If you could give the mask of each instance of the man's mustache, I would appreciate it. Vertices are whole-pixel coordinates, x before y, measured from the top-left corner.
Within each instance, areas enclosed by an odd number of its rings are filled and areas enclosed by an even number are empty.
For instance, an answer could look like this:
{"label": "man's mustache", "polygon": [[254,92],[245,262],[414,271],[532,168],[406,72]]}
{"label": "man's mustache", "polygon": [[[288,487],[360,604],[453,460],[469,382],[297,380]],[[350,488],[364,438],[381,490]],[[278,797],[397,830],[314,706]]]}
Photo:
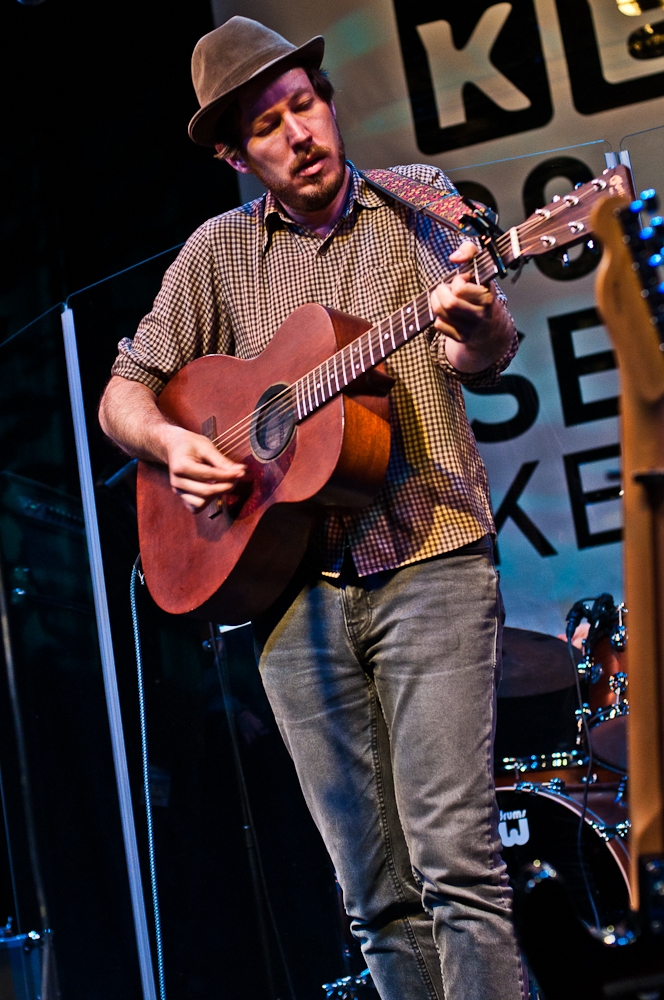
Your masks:
{"label": "man's mustache", "polygon": [[291,176],[295,177],[302,169],[310,164],[314,160],[320,159],[329,156],[331,152],[329,148],[317,145],[309,147],[306,151],[298,154],[295,161],[290,167]]}

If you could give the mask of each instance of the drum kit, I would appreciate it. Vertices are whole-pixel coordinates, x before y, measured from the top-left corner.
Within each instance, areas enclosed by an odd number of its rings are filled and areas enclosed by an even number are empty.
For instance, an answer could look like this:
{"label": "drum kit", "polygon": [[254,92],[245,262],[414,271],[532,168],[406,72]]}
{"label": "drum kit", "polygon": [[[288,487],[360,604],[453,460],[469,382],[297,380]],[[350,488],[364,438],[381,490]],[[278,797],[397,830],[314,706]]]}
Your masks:
{"label": "drum kit", "polygon": [[[625,607],[615,605],[611,595],[606,594],[576,603],[569,615],[568,640],[522,629],[504,629],[502,678],[499,685],[495,754],[495,770],[503,857],[511,878],[516,878],[526,865],[545,860],[558,871],[566,883],[579,917],[592,925],[610,926],[621,923],[630,907],[627,787],[627,677],[624,661],[627,636],[623,620]],[[570,633],[584,616],[590,624],[580,650],[572,644]]]}

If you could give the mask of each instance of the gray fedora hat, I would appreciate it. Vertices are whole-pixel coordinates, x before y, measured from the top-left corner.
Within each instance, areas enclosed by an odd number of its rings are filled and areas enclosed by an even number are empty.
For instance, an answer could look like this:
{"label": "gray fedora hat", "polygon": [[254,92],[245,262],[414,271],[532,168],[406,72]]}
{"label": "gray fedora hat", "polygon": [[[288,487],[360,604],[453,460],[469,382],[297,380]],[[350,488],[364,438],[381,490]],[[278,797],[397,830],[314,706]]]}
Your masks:
{"label": "gray fedora hat", "polygon": [[222,25],[201,38],[195,47],[192,58],[192,78],[200,108],[189,123],[189,135],[196,144],[211,147],[215,145],[214,133],[218,120],[231,103],[239,88],[266,70],[283,62],[286,69],[288,63],[319,68],[325,51],[323,36],[316,36],[298,48],[275,32],[254,20],[236,15]]}

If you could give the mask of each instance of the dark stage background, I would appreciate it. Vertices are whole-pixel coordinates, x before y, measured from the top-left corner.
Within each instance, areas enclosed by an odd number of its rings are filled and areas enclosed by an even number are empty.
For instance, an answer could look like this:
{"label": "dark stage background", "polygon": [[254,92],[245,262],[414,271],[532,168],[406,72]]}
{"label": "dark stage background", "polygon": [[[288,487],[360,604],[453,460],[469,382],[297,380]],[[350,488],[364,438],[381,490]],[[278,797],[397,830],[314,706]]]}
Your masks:
{"label": "dark stage background", "polygon": [[[233,172],[189,141],[185,125],[197,107],[189,76],[189,56],[197,38],[213,27],[208,0],[171,4],[119,2],[105,9],[79,0],[49,0],[35,7],[8,1],[0,7],[2,136],[0,171],[2,188],[0,302],[0,550],[36,815],[37,836],[63,1000],[133,1000],[141,995],[79,501],[79,492],[58,309],[8,343],[3,343],[23,325],[80,289],[185,240],[198,223],[239,203]],[[145,661],[158,872],[161,894],[167,989],[170,1000],[263,999],[270,995],[259,940],[238,794],[216,673],[199,624],[166,617],[142,591],[139,598]],[[342,975],[336,896],[326,854],[302,802],[293,771],[261,689],[247,629],[228,638],[229,662],[249,789],[269,890],[298,1000],[320,995],[320,984]],[[94,413],[120,336],[130,335],[151,302],[172,253],[73,297],[115,648],[139,838],[145,864],[135,666],[129,607],[129,577],[137,546],[131,482],[112,490],[102,485],[126,460],[103,440]],[[24,932],[39,925],[20,799],[15,737],[5,671],[0,680],[0,762],[7,803],[19,909],[12,894],[6,844],[0,841],[0,925],[11,915]],[[277,996],[287,996],[283,968],[271,937]]]}

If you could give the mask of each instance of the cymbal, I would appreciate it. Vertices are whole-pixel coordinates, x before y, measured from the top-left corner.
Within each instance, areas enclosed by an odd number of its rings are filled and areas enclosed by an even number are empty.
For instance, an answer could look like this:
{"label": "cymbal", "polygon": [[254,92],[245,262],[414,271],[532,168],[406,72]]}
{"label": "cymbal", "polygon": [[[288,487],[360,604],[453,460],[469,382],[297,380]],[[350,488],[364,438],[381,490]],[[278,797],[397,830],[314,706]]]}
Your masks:
{"label": "cymbal", "polygon": [[[574,684],[575,680],[566,642],[551,635],[523,629],[506,627],[503,631],[502,655],[503,659],[502,676],[497,693],[499,698],[523,697],[548,693],[564,689]],[[581,660],[581,652],[575,649],[575,660]]]}

